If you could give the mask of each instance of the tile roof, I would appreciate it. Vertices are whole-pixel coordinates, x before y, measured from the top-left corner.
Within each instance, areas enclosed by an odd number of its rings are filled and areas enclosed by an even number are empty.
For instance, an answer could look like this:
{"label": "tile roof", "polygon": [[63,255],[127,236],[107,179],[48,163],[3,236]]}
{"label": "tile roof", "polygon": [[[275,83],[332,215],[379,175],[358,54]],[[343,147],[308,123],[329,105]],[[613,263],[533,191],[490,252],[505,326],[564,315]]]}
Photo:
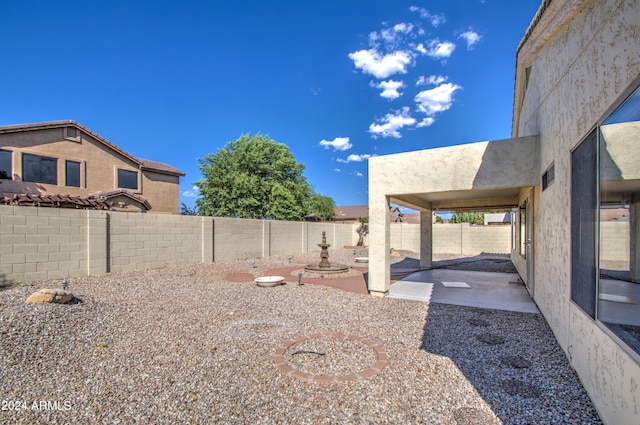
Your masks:
{"label": "tile roof", "polygon": [[143,197],[137,194],[135,194],[123,189],[117,189],[115,190],[102,192],[98,192],[90,195],[89,199],[108,199],[113,198],[117,196],[125,196],[141,204],[148,210],[150,210],[151,206],[147,200]]}
{"label": "tile roof", "polygon": [[162,173],[180,176],[184,176],[185,173],[169,165],[159,162],[141,159],[134,156],[125,151],[116,145],[110,142],[105,138],[92,131],[75,121],[71,120],[61,120],[57,121],[53,121],[12,125],[4,126],[0,126],[0,134],[25,131],[30,131],[54,128],[60,128],[72,126],[89,135],[107,147],[141,166],[141,168]]}
{"label": "tile roof", "polygon": [[112,204],[103,199],[92,199],[66,195],[50,195],[28,194],[5,194],[3,201],[5,205],[28,206],[49,207],[82,209],[105,210],[112,210]]}

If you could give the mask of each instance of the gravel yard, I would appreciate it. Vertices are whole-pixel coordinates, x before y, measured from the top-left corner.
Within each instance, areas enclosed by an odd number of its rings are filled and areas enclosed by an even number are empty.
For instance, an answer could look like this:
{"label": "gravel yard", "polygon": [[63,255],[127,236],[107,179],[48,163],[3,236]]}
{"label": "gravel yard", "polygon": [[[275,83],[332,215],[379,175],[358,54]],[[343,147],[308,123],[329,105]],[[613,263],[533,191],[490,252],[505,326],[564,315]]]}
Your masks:
{"label": "gravel yard", "polygon": [[[220,262],[70,279],[69,289],[82,301],[67,305],[25,304],[26,297],[39,288],[60,286],[58,281],[8,287],[0,292],[0,423],[147,423],[162,424],[195,423],[259,424],[283,423],[308,424],[362,423],[433,424],[593,424],[601,421],[541,315],[371,297],[317,285],[297,286],[295,277],[287,277],[288,284],[273,288],[259,288],[253,282],[235,283],[224,280],[229,273],[254,273],[256,277],[271,269],[290,265],[286,256],[257,260],[253,269],[250,260]],[[353,335],[375,341],[389,357],[387,364],[373,376],[334,384],[309,383],[283,373],[273,362],[274,353],[286,342],[303,335],[326,334]],[[283,356],[295,370],[317,374],[352,374],[371,367],[377,356],[367,345],[331,337],[301,342]],[[330,250],[330,261],[355,266],[352,250]],[[318,253],[292,256],[293,265],[317,262]],[[415,255],[404,252],[392,260],[406,265],[416,263]]]}

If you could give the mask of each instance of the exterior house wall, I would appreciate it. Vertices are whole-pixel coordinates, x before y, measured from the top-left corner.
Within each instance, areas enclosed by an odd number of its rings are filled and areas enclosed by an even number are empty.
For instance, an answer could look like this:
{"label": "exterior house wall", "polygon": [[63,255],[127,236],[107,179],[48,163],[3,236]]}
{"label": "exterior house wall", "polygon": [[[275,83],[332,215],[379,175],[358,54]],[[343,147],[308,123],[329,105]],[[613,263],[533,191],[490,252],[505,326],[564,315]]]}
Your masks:
{"label": "exterior house wall", "polygon": [[[540,135],[540,172],[555,163],[555,182],[539,195],[535,216],[535,265],[535,300],[577,372],[605,423],[640,423],[640,397],[638,390],[640,367],[597,323],[570,301],[571,263],[570,241],[571,237],[570,209],[571,191],[571,151],[585,138],[607,111],[640,74],[640,44],[637,39],[640,28],[640,2],[628,0],[608,0],[604,1],[553,1],[519,50],[513,136]],[[524,88],[524,72],[528,66],[530,71],[526,92]]]}
{"label": "exterior house wall", "polygon": [[176,214],[180,214],[180,197],[179,178],[178,176],[163,174],[147,170],[142,170],[142,189],[144,198],[151,204],[152,209],[149,211],[153,213],[158,212]]}
{"label": "exterior house wall", "polygon": [[[101,192],[108,192],[118,189],[118,169],[132,171],[138,173],[138,190],[125,189],[129,192],[144,197],[151,205],[151,212],[179,214],[179,171],[175,173],[163,173],[148,169],[142,169],[138,160],[123,152],[104,143],[72,122],[43,123],[42,128],[30,128],[33,125],[0,127],[0,149],[12,152],[12,180],[1,180],[0,194],[5,193],[52,195],[67,195],[84,197]],[[40,155],[57,159],[57,185],[22,181],[22,153]],[[65,160],[80,162],[80,187],[67,186],[65,180]],[[124,209],[139,208],[139,203],[126,196],[114,201],[115,207],[122,201]],[[66,137],[67,127],[76,129],[77,137]]]}

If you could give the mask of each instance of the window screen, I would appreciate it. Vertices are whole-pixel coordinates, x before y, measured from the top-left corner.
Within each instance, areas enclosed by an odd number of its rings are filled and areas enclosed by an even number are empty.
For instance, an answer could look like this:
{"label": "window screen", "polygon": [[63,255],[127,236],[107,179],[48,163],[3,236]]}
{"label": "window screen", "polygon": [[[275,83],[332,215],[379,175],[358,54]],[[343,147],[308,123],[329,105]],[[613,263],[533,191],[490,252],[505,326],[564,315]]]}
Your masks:
{"label": "window screen", "polygon": [[65,172],[66,186],[77,187],[81,187],[81,170],[79,162],[71,161],[65,161]]}
{"label": "window screen", "polygon": [[586,313],[595,319],[596,289],[596,252],[595,243],[596,239],[597,201],[597,166],[596,145],[597,141],[596,132],[594,131],[571,153],[571,255],[572,259],[571,272],[571,299],[583,309]]}
{"label": "window screen", "polygon": [[29,154],[22,154],[22,180],[26,182],[32,182],[57,185],[57,159],[44,156]]}
{"label": "window screen", "polygon": [[118,187],[120,188],[138,190],[138,173],[134,171],[118,169]]}

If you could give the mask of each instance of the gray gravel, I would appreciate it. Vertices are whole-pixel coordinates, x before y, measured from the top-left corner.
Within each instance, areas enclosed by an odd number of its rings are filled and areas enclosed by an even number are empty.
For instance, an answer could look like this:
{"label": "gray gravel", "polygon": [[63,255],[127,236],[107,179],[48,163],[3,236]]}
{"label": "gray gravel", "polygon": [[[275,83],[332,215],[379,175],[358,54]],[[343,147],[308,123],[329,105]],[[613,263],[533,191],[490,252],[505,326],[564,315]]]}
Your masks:
{"label": "gray gravel", "polygon": [[[57,281],[10,287],[0,292],[0,400],[0,423],[189,423],[260,424],[283,423],[310,424],[360,423],[437,424],[593,424],[601,421],[541,315],[370,297],[314,285],[297,286],[292,277],[289,284],[273,288],[259,288],[253,283],[233,283],[223,280],[228,273],[255,272],[257,276],[269,269],[288,266],[287,256],[258,260],[254,270],[249,261],[233,261],[204,265],[192,265],[71,279],[69,289],[82,301],[72,305],[33,305],[23,301],[38,288],[59,286]],[[275,368],[270,357],[289,338],[326,332],[351,334],[380,341],[389,355],[389,363],[378,375],[362,381],[327,385],[307,383],[286,376]],[[314,356],[337,370],[365,369],[372,360],[368,352],[348,347],[336,357]],[[341,344],[317,340],[299,350],[335,353]],[[352,250],[331,251],[329,260],[354,265]],[[296,359],[301,367],[323,369],[309,355]],[[294,263],[306,264],[316,260],[318,253],[294,256]]]}

